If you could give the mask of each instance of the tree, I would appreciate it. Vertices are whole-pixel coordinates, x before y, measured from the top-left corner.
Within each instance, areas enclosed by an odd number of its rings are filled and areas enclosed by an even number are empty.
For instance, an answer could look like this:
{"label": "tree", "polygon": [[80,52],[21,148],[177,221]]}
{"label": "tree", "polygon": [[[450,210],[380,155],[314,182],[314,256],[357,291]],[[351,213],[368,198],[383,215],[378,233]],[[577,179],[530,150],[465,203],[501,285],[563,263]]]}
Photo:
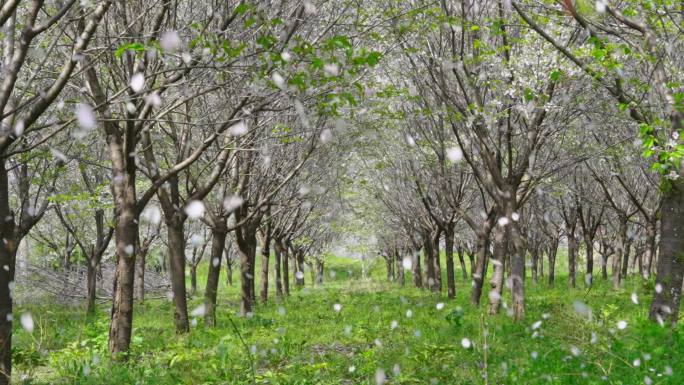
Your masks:
{"label": "tree", "polygon": [[[655,14],[661,12],[675,17],[680,4],[668,3],[655,7],[642,7],[642,2],[629,2],[617,7],[602,1],[598,10],[578,9],[569,0],[562,3],[563,11],[562,18],[569,17],[589,34],[585,39],[561,43],[557,37],[557,31],[550,32],[544,29],[529,15],[521,3],[515,0],[512,4],[525,23],[576,66],[590,79],[599,84],[638,125],[645,156],[658,158],[653,163],[653,168],[660,173],[663,190],[660,248],[656,280],[657,285],[650,311],[651,319],[661,322],[677,323],[684,272],[681,252],[684,248],[684,239],[679,235],[684,225],[684,216],[680,214],[684,209],[684,168],[681,164],[684,150],[681,140],[681,132],[684,128],[684,111],[682,99],[670,85],[670,79],[677,79],[682,70],[678,47],[682,37],[682,30]],[[574,53],[569,44],[584,44],[589,43],[589,48],[582,53]],[[637,89],[630,85],[631,79],[647,86]],[[644,81],[640,80],[643,73],[653,74]],[[620,52],[624,55],[625,65],[618,59]],[[636,9],[644,13],[643,17],[637,17]]]}
{"label": "tree", "polygon": [[[111,2],[103,1],[93,8],[74,7],[76,1],[71,0],[54,8],[42,1],[34,1],[29,4],[22,4],[18,1],[6,1],[0,9],[0,23],[3,31],[2,54],[2,79],[0,83],[0,110],[2,114],[2,130],[0,134],[0,216],[3,222],[0,228],[0,237],[6,241],[0,244],[0,264],[9,268],[0,270],[0,384],[8,384],[11,376],[12,297],[11,284],[14,280],[16,254],[19,243],[47,210],[47,202],[37,207],[31,205],[29,201],[28,166],[21,155],[43,145],[49,138],[63,130],[74,119],[59,119],[55,121],[45,118],[46,112],[50,112],[73,74]],[[33,41],[47,37],[46,46],[51,48],[49,54],[64,60],[61,66],[27,55]],[[8,166],[16,159],[21,173],[15,181],[8,174]],[[10,194],[10,182],[21,186],[19,200],[13,200]],[[67,20],[78,16],[82,22],[74,25]],[[61,39],[62,43],[58,50],[54,43]],[[54,31],[65,31],[65,35]],[[24,90],[37,90],[28,93]],[[11,207],[18,202],[18,207]]]}

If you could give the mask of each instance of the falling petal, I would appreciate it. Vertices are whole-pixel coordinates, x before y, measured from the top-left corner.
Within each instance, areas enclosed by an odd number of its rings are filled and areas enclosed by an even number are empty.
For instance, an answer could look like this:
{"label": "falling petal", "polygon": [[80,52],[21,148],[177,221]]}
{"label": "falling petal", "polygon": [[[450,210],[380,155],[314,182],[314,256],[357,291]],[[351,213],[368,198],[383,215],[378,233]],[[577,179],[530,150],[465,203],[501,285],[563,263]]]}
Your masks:
{"label": "falling petal", "polygon": [[129,84],[132,90],[136,93],[140,92],[143,88],[145,83],[145,79],[143,74],[139,72],[137,73],[136,73],[132,76]]}
{"label": "falling petal", "polygon": [[160,41],[160,45],[163,50],[169,52],[175,52],[179,48],[181,44],[181,40],[179,35],[177,31],[167,31],[162,34],[162,36]]}
{"label": "falling petal", "polygon": [[185,212],[188,216],[188,218],[193,219],[197,219],[203,217],[205,211],[205,207],[202,201],[197,200],[193,200],[188,203],[185,208]]}
{"label": "falling petal", "polygon": [[27,312],[26,313],[22,313],[20,317],[20,322],[23,329],[30,333],[32,333],[34,329],[34,321],[31,314]]}

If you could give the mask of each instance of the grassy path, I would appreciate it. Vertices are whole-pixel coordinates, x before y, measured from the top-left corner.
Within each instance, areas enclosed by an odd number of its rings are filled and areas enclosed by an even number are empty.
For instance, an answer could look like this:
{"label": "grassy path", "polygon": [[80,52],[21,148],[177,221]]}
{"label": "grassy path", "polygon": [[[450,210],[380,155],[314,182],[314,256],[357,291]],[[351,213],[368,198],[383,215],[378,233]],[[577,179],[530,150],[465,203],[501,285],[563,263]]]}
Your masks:
{"label": "grassy path", "polygon": [[[383,273],[379,263],[370,269],[370,279],[362,279],[359,261],[336,259],[329,264],[324,287],[297,290],[285,301],[275,301],[259,306],[252,318],[237,318],[237,288],[221,287],[217,328],[204,328],[201,318],[186,337],[173,334],[171,304],[165,300],[150,301],[136,309],[131,361],[126,365],[112,365],[107,358],[107,308],[102,308],[98,318],[87,324],[80,309],[43,306],[29,309],[37,322],[33,335],[16,328],[18,372],[24,373],[29,384],[293,384],[375,384],[384,381],[389,384],[671,384],[684,384],[684,340],[679,329],[662,328],[647,321],[647,304],[651,288],[637,279],[627,282],[624,290],[616,292],[600,279],[592,290],[565,288],[565,277],[559,277],[557,288],[528,283],[528,310],[525,322],[516,324],[505,313],[491,317],[468,304],[469,282],[458,281],[458,297],[453,301],[421,291],[382,282]],[[201,297],[191,300],[191,309],[201,304]],[[635,304],[630,300],[633,291],[640,300]],[[586,317],[588,308],[592,312],[591,320]]]}

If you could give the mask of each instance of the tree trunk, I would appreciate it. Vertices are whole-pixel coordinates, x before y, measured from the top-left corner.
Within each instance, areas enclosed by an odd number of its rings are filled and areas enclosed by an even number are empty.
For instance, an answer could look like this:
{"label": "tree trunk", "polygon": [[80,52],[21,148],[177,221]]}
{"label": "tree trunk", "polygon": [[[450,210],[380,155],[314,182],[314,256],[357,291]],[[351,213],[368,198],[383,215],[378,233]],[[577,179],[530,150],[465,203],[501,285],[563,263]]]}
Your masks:
{"label": "tree trunk", "polygon": [[274,274],[275,276],[276,296],[282,299],[283,295],[283,288],[281,272],[281,265],[282,251],[281,240],[276,238],[274,241],[274,250],[275,262],[274,260],[275,270]]}
{"label": "tree trunk", "polygon": [[507,247],[506,231],[501,226],[497,226],[494,232],[494,250],[492,258],[492,262],[494,269],[490,283],[489,300],[489,314],[498,314],[500,308],[503,291],[505,271],[505,255]]}
{"label": "tree trunk", "polygon": [[197,267],[193,264],[191,264],[190,269],[191,288],[190,291],[189,295],[190,297],[194,297],[197,291]]}
{"label": "tree trunk", "polygon": [[621,277],[622,279],[626,279],[628,275],[629,258],[631,253],[632,240],[628,240],[628,241],[625,247],[625,253],[623,254],[623,258],[621,268]]}
{"label": "tree trunk", "polygon": [[606,243],[602,240],[601,239],[599,251],[600,257],[601,271],[602,279],[607,280],[608,278],[607,268],[609,255],[609,250]]}
{"label": "tree trunk", "polygon": [[15,226],[13,214],[9,206],[9,188],[7,172],[4,158],[0,158],[0,221],[2,221],[2,226],[0,226],[0,237],[5,241],[0,243],[0,266],[7,266],[8,269],[0,268],[0,384],[4,385],[9,384],[10,380],[12,364],[12,322],[11,317],[13,310],[13,299],[10,285],[15,279],[15,266],[17,246],[15,236]]}
{"label": "tree trunk", "polygon": [[621,282],[623,278],[622,269],[622,262],[624,257],[627,253],[626,247],[627,243],[627,217],[621,216],[620,220],[618,238],[617,251],[614,257],[613,262],[613,287],[615,290],[619,289]]}
{"label": "tree trunk", "polygon": [[476,306],[480,303],[482,292],[484,279],[486,275],[486,267],[488,263],[487,259],[488,255],[487,251],[489,234],[490,230],[486,232],[482,232],[477,235],[477,244],[476,248],[477,252],[475,268],[474,272],[471,274],[473,280],[471,298],[471,303]]}
{"label": "tree trunk", "polygon": [[568,249],[568,257],[569,279],[569,283],[572,288],[576,288],[576,284],[577,248],[577,241],[575,237],[574,231],[574,227],[569,229],[569,234],[567,235]]}
{"label": "tree trunk", "polygon": [[315,284],[320,286],[323,285],[324,273],[324,262],[320,260],[317,259],[315,265],[316,275]]}
{"label": "tree trunk", "polygon": [[94,255],[90,255],[92,256],[87,260],[86,281],[87,279],[87,303],[86,312],[89,316],[95,314],[96,310],[96,302],[97,280],[97,273],[98,267]]}
{"label": "tree trunk", "polygon": [[260,297],[262,302],[266,303],[268,299],[269,271],[270,248],[271,238],[270,231],[268,228],[263,235],[262,233],[261,241],[262,245],[261,252],[261,284]]}
{"label": "tree trunk", "polygon": [[[116,253],[116,266],[110,327],[109,332],[109,349],[114,357],[126,358],[131,339],[133,316],[135,260],[136,252],[134,248],[138,235],[138,219],[132,203],[122,202],[121,210],[117,212],[118,216],[115,229]],[[128,193],[135,194],[134,187],[130,185]],[[126,198],[131,202],[130,197]]]}
{"label": "tree trunk", "polygon": [[304,273],[305,269],[304,262],[304,255],[302,251],[298,251],[294,253],[294,254],[297,271],[295,278],[296,287],[297,286],[301,288],[305,285],[305,277]]}
{"label": "tree trunk", "polygon": [[524,248],[522,238],[519,232],[516,224],[512,224],[512,229],[508,230],[511,237],[513,252],[511,256],[511,286],[512,298],[513,318],[518,321],[524,319],[525,311],[525,294],[524,290],[525,272],[525,259]]}
{"label": "tree trunk", "polygon": [[594,242],[593,237],[585,233],[584,239],[586,250],[586,269],[585,284],[587,287],[591,287],[593,283],[593,270],[594,262],[593,264],[594,253],[593,246]]}
{"label": "tree trunk", "polygon": [[539,248],[540,247],[536,246],[532,248],[531,258],[532,260],[531,275],[532,273],[532,280],[535,285],[538,283],[538,277],[539,259],[540,261],[539,254]]}
{"label": "tree trunk", "polygon": [[236,231],[236,242],[240,259],[241,296],[240,309],[242,316],[247,315],[253,311],[254,300],[253,291],[254,285],[253,266],[255,258],[256,238],[256,230],[248,226],[241,226]]}
{"label": "tree trunk", "polygon": [[185,241],[184,236],[183,221],[176,219],[175,215],[166,221],[168,245],[168,253],[170,257],[170,277],[173,296],[174,308],[174,317],[176,332],[180,334],[189,332],[189,324],[187,308],[187,297],[185,275],[186,262],[185,255]]}
{"label": "tree trunk", "polygon": [[644,249],[643,245],[639,244],[639,245],[635,247],[635,251],[634,256],[632,260],[632,269],[634,273],[635,270],[638,271],[639,276],[643,277],[644,275],[644,268],[643,259]]}
{"label": "tree trunk", "polygon": [[[235,261],[231,258],[231,253],[228,247],[225,247],[224,251],[226,258],[226,282],[229,286],[233,287],[233,265]],[[228,245],[224,240],[224,243],[228,246]]]}
{"label": "tree trunk", "polygon": [[[455,298],[456,291],[455,284],[455,277],[453,256],[454,250],[454,229],[451,225],[447,227],[445,235],[445,252],[447,275],[447,284],[448,298],[452,299]],[[464,267],[462,256],[460,256],[463,269]]]}
{"label": "tree trunk", "polygon": [[553,238],[550,243],[548,253],[548,260],[549,264],[548,269],[548,283],[552,288],[555,284],[555,265],[557,252],[559,244],[559,238]]}
{"label": "tree trunk", "polygon": [[653,260],[655,256],[656,252],[656,225],[655,220],[648,220],[646,227],[646,236],[645,255],[644,257],[646,266],[645,267],[643,275],[644,279],[649,279],[652,270]]}
{"label": "tree trunk", "polygon": [[[459,244],[457,247],[457,253],[459,260],[462,272],[463,280],[466,281],[468,280],[468,273],[464,257],[464,248]],[[473,259],[472,256],[468,256],[470,257],[471,267],[471,274],[472,272]]]}
{"label": "tree trunk", "polygon": [[432,249],[433,254],[432,261],[434,265],[434,275],[435,283],[433,291],[437,293],[441,293],[442,286],[441,267],[441,263],[439,243],[440,238],[441,234],[441,230],[437,230],[436,233],[432,239],[433,244]]}
{"label": "tree trunk", "polygon": [[664,194],[661,212],[660,246],[657,268],[656,282],[662,290],[656,290],[650,309],[649,315],[652,320],[660,320],[664,322],[677,323],[680,304],[681,292],[684,279],[684,177],[672,182],[671,190]]}
{"label": "tree trunk", "polygon": [[421,265],[420,252],[419,250],[412,253],[411,258],[412,256],[412,277],[413,283],[416,288],[423,288],[422,281],[422,272]]}
{"label": "tree trunk", "polygon": [[405,275],[404,271],[403,262],[399,252],[398,251],[394,251],[393,257],[396,265],[397,279],[398,284],[399,283],[401,287],[405,287]]}
{"label": "tree trunk", "polygon": [[433,261],[434,255],[433,247],[433,243],[430,235],[427,231],[423,236],[423,251],[424,263],[426,267],[426,271],[427,287],[430,291],[436,291],[435,264]]}
{"label": "tree trunk", "polygon": [[283,285],[284,293],[286,296],[290,296],[289,265],[288,267],[289,261],[289,255],[290,253],[287,244],[281,241],[282,255],[282,263]]}
{"label": "tree trunk", "polygon": [[220,274],[222,257],[225,247],[227,234],[226,229],[214,227],[211,229],[212,235],[211,261],[209,265],[205,292],[204,296],[205,312],[204,316],[206,325],[212,327],[216,325],[216,319],[215,312],[217,300],[217,295],[219,279]]}
{"label": "tree trunk", "polygon": [[139,254],[141,254],[137,256],[137,261],[135,271],[135,298],[137,298],[140,303],[144,303],[145,291],[145,276],[146,256],[146,252],[143,252],[143,250],[139,250]]}
{"label": "tree trunk", "polygon": [[386,264],[386,278],[387,282],[391,282],[394,281],[393,268],[393,266],[391,254],[387,254],[389,255],[384,255],[383,258],[385,260]]}

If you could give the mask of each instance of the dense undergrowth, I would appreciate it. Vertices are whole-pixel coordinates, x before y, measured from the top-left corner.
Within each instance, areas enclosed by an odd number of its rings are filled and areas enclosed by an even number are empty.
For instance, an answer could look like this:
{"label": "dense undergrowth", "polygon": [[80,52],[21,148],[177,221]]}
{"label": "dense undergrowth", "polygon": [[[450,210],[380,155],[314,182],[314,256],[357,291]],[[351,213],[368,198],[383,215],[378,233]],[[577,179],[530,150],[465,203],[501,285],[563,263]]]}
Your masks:
{"label": "dense undergrowth", "polygon": [[[524,322],[514,323],[504,308],[499,316],[486,315],[486,306],[474,307],[469,304],[470,283],[457,274],[457,297],[454,301],[412,288],[384,282],[384,272],[379,263],[371,267],[368,279],[362,279],[361,262],[337,258],[328,263],[325,286],[294,290],[287,300],[271,299],[267,305],[260,304],[251,319],[237,316],[237,288],[221,284],[217,328],[206,328],[200,317],[186,336],[174,335],[171,303],[165,299],[151,299],[135,308],[132,350],[127,364],[112,363],[107,353],[108,313],[105,305],[94,318],[87,319],[81,309],[45,305],[16,309],[16,312],[31,311],[36,324],[31,334],[17,326],[15,330],[15,382],[29,384],[377,384],[492,384],[684,384],[684,341],[681,328],[662,327],[647,320],[648,303],[654,287],[636,277],[626,282],[622,290],[614,291],[609,282],[598,279],[592,289],[568,289],[566,277],[559,276],[553,289],[545,281],[535,285],[527,281],[527,314]],[[191,300],[191,310],[203,301],[199,295]]]}

